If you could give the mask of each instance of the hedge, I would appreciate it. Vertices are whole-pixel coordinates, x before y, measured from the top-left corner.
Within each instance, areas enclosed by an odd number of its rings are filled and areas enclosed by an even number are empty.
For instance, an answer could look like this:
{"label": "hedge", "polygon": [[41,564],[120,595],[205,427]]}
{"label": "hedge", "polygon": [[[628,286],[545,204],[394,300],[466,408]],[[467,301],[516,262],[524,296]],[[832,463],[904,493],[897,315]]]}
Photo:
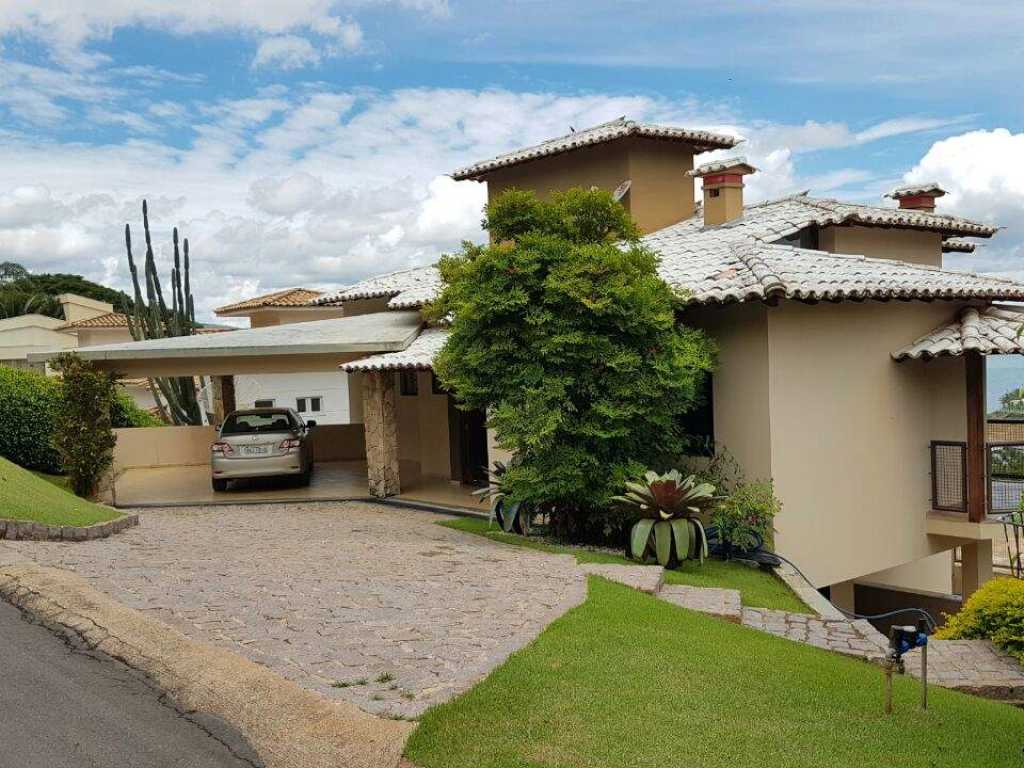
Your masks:
{"label": "hedge", "polygon": [[[0,366],[0,456],[28,469],[54,474],[62,473],[61,459],[53,443],[56,416],[62,405],[62,390],[59,378],[49,377],[34,371]],[[115,427],[159,426],[163,423],[137,406],[125,392],[119,390],[112,405],[111,414]]]}
{"label": "hedge", "polygon": [[937,637],[947,639],[988,639],[1024,663],[1024,581],[1010,578],[997,578],[989,581],[980,588],[968,599],[959,613],[949,617],[946,626],[939,630]]}
{"label": "hedge", "polygon": [[0,455],[27,469],[56,474],[61,472],[61,459],[52,442],[56,413],[61,404],[62,398],[60,381],[34,371],[0,367]]}

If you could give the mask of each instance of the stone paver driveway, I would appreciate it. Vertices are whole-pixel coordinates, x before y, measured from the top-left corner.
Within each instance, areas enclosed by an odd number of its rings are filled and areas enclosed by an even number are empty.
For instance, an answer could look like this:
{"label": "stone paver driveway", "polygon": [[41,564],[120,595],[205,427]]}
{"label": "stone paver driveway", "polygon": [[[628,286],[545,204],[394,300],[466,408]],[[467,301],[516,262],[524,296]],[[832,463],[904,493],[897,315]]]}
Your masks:
{"label": "stone paver driveway", "polygon": [[344,698],[371,712],[411,716],[472,686],[516,649],[535,638],[546,625],[586,597],[586,580],[571,558],[500,545],[435,524],[441,517],[423,512],[358,503],[315,504],[145,510],[139,527],[109,539],[77,543],[0,541],[0,561],[23,559],[74,571],[130,607],[152,614],[194,639],[227,647],[325,696]]}

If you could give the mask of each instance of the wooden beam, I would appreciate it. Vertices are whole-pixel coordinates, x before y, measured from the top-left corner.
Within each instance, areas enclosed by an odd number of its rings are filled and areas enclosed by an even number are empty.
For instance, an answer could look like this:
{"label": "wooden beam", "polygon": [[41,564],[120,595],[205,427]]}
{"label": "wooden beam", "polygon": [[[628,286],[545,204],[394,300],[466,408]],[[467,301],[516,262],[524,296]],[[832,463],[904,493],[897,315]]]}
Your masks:
{"label": "wooden beam", "polygon": [[981,522],[987,515],[986,489],[987,458],[985,430],[986,412],[985,396],[986,384],[985,357],[976,352],[968,352],[964,354],[966,379],[967,431],[967,465],[966,492],[968,517],[971,522]]}

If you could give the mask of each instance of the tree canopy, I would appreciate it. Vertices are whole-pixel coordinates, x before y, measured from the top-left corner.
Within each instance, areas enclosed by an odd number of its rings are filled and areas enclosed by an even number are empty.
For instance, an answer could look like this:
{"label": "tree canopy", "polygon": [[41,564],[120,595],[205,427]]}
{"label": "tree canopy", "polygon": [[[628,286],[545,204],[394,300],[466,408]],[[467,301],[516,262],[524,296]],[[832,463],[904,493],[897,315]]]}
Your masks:
{"label": "tree canopy", "polygon": [[686,448],[679,418],[698,403],[701,382],[714,365],[715,347],[705,334],[676,322],[678,299],[657,273],[657,256],[641,244],[638,231],[626,210],[605,191],[573,189],[542,201],[531,193],[511,189],[485,208],[484,226],[492,236],[490,245],[464,244],[461,254],[445,256],[439,264],[444,290],[428,311],[436,321],[451,319],[450,337],[435,361],[435,372],[463,408],[484,410],[501,446],[517,456],[502,482],[511,498],[543,505],[552,512],[560,534],[582,539],[609,533],[608,504],[627,476],[646,468],[662,468]]}
{"label": "tree canopy", "polygon": [[2,262],[0,266],[0,318],[12,317],[33,313],[62,318],[62,310],[56,298],[61,293],[71,293],[112,304],[115,311],[130,312],[133,303],[126,293],[90,281],[79,275],[60,273],[46,273],[32,274],[21,265],[13,262]]}

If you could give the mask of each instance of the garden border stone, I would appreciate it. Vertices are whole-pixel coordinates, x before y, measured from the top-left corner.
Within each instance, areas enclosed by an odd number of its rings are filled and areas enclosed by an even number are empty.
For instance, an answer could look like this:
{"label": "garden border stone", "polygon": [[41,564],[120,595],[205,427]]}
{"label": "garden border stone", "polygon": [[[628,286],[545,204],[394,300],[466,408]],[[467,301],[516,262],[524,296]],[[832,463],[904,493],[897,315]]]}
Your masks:
{"label": "garden border stone", "polygon": [[36,522],[0,519],[0,539],[16,540],[56,541],[75,542],[106,538],[139,524],[138,514],[128,514],[113,520],[88,526],[54,526]]}

